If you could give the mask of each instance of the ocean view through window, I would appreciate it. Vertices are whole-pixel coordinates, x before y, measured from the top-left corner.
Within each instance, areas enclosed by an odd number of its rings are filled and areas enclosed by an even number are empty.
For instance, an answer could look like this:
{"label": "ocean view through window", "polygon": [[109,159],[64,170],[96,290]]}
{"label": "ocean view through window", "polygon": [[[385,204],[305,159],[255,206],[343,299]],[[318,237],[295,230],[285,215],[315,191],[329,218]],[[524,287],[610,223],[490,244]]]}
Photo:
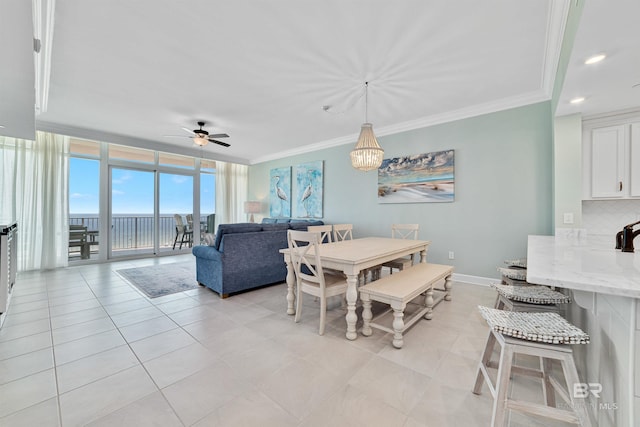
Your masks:
{"label": "ocean view through window", "polygon": [[[115,257],[137,255],[156,255],[163,252],[172,252],[176,233],[176,222],[173,215],[180,215],[184,223],[193,216],[198,215],[199,221],[191,221],[191,228],[201,230],[197,236],[194,232],[194,244],[198,244],[200,239],[207,230],[207,217],[215,213],[215,162],[167,153],[163,153],[129,147],[123,148],[110,144],[72,139],[69,169],[69,261],[105,259]],[[189,246],[183,246],[183,251],[187,251]],[[159,212],[153,212],[156,205]],[[153,163],[148,160],[155,157]]]}

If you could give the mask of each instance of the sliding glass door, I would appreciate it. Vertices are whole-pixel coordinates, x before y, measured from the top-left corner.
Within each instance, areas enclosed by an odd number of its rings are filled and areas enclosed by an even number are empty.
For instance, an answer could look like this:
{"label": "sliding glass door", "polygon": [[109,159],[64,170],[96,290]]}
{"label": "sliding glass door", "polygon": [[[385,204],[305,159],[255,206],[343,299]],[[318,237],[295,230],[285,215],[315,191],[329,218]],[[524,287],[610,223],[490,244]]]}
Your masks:
{"label": "sliding glass door", "polygon": [[111,223],[110,238],[110,257],[116,257],[155,253],[155,173],[151,171],[114,167],[110,167],[111,182],[110,191],[111,195],[110,212]]}
{"label": "sliding glass door", "polygon": [[160,172],[159,177],[159,248],[160,252],[187,251],[193,244],[197,244],[199,240],[194,238],[193,192],[194,176]]}

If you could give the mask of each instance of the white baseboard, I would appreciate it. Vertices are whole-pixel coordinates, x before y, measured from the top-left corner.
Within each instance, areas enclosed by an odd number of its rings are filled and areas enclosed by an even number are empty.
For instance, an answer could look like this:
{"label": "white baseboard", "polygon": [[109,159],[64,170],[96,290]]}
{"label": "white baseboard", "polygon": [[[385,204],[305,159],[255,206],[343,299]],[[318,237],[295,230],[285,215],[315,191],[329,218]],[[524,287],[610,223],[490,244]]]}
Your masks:
{"label": "white baseboard", "polygon": [[468,275],[456,273],[453,273],[452,277],[453,281],[458,282],[462,282],[477,285],[484,286],[488,286],[492,283],[499,282],[499,279]]}

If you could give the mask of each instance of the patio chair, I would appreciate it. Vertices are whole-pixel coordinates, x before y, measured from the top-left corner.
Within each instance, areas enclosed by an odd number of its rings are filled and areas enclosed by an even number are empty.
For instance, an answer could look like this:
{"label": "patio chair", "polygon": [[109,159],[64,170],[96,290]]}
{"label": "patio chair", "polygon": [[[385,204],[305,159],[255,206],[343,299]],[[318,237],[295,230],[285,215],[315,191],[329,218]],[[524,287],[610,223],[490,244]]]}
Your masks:
{"label": "patio chair", "polygon": [[181,249],[183,244],[187,244],[190,248],[192,246],[193,238],[193,229],[189,229],[184,223],[181,215],[175,213],[174,217],[176,224],[176,235],[174,240],[173,249],[174,251],[179,237],[180,239],[180,244],[179,249]]}

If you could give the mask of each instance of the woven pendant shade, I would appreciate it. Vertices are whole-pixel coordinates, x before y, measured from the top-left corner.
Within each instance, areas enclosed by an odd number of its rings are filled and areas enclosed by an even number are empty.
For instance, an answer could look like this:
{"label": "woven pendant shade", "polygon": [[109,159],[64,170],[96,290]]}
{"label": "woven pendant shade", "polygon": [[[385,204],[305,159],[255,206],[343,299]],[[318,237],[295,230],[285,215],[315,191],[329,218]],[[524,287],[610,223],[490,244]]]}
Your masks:
{"label": "woven pendant shade", "polygon": [[373,131],[371,123],[363,123],[356,147],[352,150],[350,154],[352,166],[358,170],[367,171],[377,169],[381,164],[383,159],[384,151],[378,143]]}

